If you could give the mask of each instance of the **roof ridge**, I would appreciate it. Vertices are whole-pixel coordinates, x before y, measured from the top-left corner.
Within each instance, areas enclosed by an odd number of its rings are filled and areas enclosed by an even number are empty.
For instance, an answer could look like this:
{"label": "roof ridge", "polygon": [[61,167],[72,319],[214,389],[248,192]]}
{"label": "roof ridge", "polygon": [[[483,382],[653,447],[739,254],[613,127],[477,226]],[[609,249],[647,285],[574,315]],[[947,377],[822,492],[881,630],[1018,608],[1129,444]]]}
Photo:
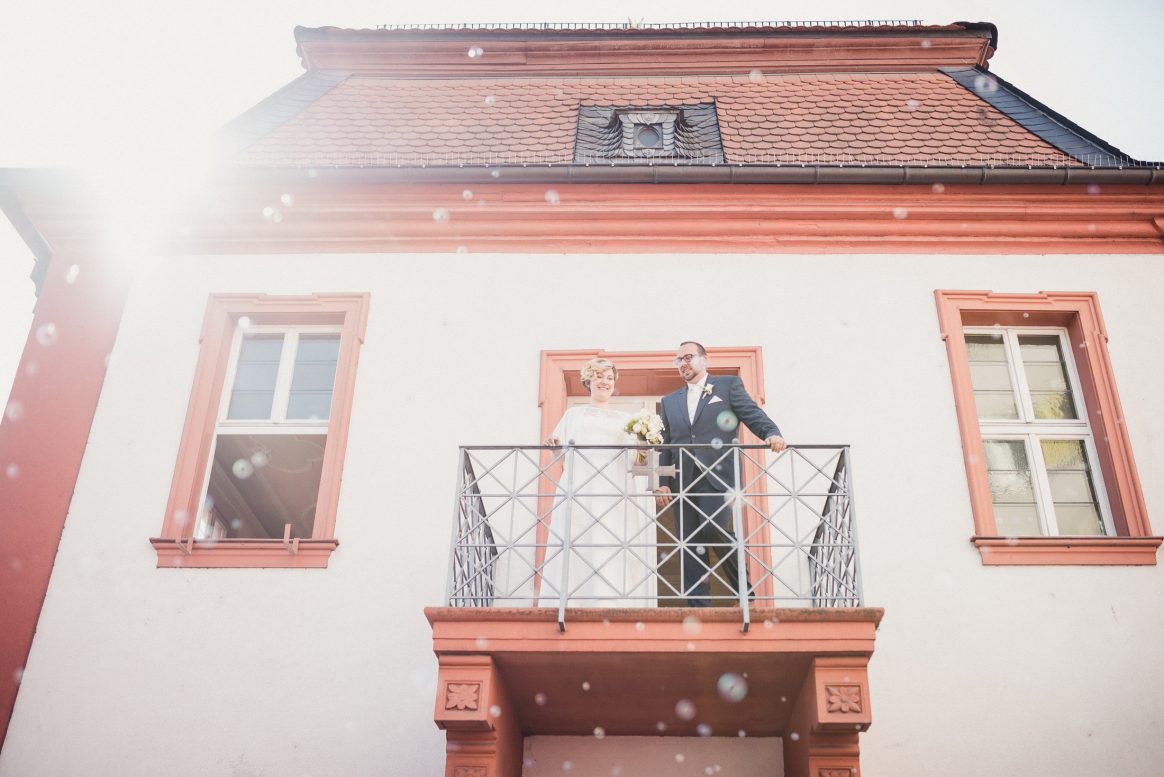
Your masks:
{"label": "roof ridge", "polygon": [[558,30],[565,31],[600,31],[641,29],[652,30],[800,28],[945,27],[949,25],[926,25],[922,19],[810,20],[728,21],[684,22],[643,22],[629,20],[625,22],[556,22],[480,23],[387,24],[379,25],[372,29],[389,31],[410,30],[439,31],[487,31],[491,30],[524,31]]}

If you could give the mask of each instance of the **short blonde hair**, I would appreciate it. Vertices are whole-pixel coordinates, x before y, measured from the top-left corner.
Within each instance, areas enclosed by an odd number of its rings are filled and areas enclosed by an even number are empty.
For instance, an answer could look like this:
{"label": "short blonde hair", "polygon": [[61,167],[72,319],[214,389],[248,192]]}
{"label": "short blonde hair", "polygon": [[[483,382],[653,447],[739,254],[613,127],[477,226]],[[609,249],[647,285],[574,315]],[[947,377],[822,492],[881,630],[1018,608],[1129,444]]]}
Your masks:
{"label": "short blonde hair", "polygon": [[613,374],[615,380],[617,380],[618,372],[614,363],[607,359],[601,358],[594,358],[587,362],[581,369],[581,382],[588,391],[590,387],[590,382],[597,374],[609,369]]}

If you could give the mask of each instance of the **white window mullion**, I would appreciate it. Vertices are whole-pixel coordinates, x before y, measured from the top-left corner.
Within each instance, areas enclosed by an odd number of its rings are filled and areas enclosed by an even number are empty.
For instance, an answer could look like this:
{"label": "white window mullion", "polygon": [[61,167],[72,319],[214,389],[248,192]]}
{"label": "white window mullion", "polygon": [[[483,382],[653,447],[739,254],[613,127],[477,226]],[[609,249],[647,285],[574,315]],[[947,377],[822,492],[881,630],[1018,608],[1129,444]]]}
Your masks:
{"label": "white window mullion", "polygon": [[1023,422],[1030,423],[1034,421],[1034,411],[1018,338],[1018,331],[1011,329],[1006,329],[1005,340],[1009,362],[1015,387],[1020,418]]}
{"label": "white window mullion", "polygon": [[275,386],[271,420],[276,423],[284,422],[286,417],[298,343],[299,335],[297,331],[292,330],[285,333]]}
{"label": "white window mullion", "polygon": [[1032,480],[1035,489],[1038,508],[1044,531],[1047,536],[1054,536],[1059,534],[1050,483],[1039,435],[1032,432],[1027,438],[1028,458],[1031,466]]}

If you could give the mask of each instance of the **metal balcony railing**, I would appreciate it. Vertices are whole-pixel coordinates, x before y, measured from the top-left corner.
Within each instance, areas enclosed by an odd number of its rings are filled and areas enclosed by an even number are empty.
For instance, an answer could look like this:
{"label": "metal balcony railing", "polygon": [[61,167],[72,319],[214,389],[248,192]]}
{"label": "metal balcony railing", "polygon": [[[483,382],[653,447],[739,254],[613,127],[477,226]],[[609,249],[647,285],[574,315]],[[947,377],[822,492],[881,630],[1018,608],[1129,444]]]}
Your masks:
{"label": "metal balcony railing", "polygon": [[[453,607],[554,607],[564,630],[567,607],[739,606],[745,630],[755,607],[857,607],[862,606],[849,446],[808,445],[791,447],[777,455],[761,445],[605,446],[477,446],[460,448],[447,601]],[[658,505],[654,489],[671,476],[673,493]]]}

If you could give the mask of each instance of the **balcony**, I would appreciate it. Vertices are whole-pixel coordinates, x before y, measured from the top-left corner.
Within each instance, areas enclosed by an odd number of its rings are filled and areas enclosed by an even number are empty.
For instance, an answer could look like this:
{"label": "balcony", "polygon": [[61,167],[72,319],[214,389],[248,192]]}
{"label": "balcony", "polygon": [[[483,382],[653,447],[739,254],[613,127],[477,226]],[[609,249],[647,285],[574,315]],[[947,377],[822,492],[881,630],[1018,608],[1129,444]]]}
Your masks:
{"label": "balcony", "polygon": [[[532,735],[732,737],[781,737],[789,777],[859,774],[859,735],[871,722],[867,671],[881,610],[862,607],[849,448],[845,446],[799,446],[774,455],[763,446],[727,445],[668,447],[467,447],[460,450],[446,606],[426,609],[440,666],[435,721],[449,736],[447,775],[521,775],[522,737]],[[680,471],[686,484],[658,504],[654,489]]]}

